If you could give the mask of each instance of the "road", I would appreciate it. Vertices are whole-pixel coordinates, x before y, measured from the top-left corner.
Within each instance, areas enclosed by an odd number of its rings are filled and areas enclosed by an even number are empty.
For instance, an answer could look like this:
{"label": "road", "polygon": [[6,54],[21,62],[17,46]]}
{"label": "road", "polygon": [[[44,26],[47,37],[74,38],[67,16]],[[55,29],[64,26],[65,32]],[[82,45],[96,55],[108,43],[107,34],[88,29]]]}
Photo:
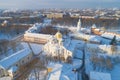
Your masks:
{"label": "road", "polygon": [[81,80],[82,77],[82,80],[89,80],[89,78],[85,71],[85,55],[86,49],[85,51],[86,47],[85,49],[86,45],[86,41],[85,43],[82,50],[83,54],[82,60],[82,64],[78,69],[77,67],[76,72],[78,72],[78,76],[77,80]]}

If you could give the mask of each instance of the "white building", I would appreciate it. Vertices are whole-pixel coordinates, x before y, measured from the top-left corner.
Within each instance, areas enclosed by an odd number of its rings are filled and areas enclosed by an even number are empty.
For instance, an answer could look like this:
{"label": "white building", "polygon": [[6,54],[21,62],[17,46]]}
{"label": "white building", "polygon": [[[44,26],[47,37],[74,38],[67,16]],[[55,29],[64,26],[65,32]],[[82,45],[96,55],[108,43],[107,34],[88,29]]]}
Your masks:
{"label": "white building", "polygon": [[62,39],[62,35],[59,31],[59,34],[57,31],[56,35],[50,38],[49,42],[44,45],[44,50],[46,53],[50,53],[46,55],[50,55],[54,57],[58,57],[62,58],[66,60],[70,57],[72,57],[72,52],[64,47],[63,44]]}
{"label": "white building", "polygon": [[19,72],[18,69],[19,71],[19,67],[29,62],[33,59],[33,55],[31,51],[27,49],[22,49],[24,50],[21,50],[13,54],[8,57],[5,58],[0,61],[0,77],[11,76],[12,77],[16,76]]}
{"label": "white building", "polygon": [[51,35],[44,34],[34,33],[28,33],[24,34],[24,41],[29,42],[38,43],[43,44],[47,43],[49,39],[51,36]]}
{"label": "white building", "polygon": [[77,31],[78,33],[81,29],[81,21],[80,18],[77,24]]}

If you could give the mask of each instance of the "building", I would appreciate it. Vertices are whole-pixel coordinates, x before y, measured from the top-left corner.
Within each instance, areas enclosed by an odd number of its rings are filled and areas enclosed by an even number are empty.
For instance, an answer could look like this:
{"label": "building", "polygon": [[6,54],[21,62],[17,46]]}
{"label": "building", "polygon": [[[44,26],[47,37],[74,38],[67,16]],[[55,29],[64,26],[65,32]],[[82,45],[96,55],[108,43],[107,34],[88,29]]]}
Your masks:
{"label": "building", "polygon": [[77,24],[77,31],[79,32],[81,29],[81,21],[80,18]]}
{"label": "building", "polygon": [[72,13],[71,15],[70,13],[70,17],[75,18],[79,18],[80,14],[76,13]]}
{"label": "building", "polygon": [[62,34],[59,32],[57,32],[55,36],[53,36],[49,39],[48,43],[46,43],[44,47],[44,51],[47,53],[50,53],[46,55],[49,55],[55,58],[61,58],[63,60],[67,61],[69,57],[70,59],[72,56],[72,51],[68,50],[67,48],[63,46],[62,38]]}
{"label": "building", "polygon": [[116,36],[116,40],[120,42],[120,34],[118,33],[110,32],[106,32],[101,35],[101,36],[107,39],[113,40],[111,39],[115,38],[113,37]]}
{"label": "building", "polygon": [[15,53],[8,57],[7,57],[0,61],[0,77],[4,77],[8,76],[13,77],[17,76],[19,74],[19,70],[20,66],[21,66],[28,63],[29,62],[33,59],[33,53],[28,49],[23,49]]}
{"label": "building", "polygon": [[25,42],[29,42],[36,43],[43,44],[47,43],[49,39],[51,36],[51,35],[44,34],[34,33],[27,33],[25,34],[24,35],[24,40]]}
{"label": "building", "polygon": [[47,16],[45,17],[50,18],[63,18],[64,14],[63,16],[63,13],[50,13],[45,15]]}
{"label": "building", "polygon": [[51,24],[51,20],[50,19],[46,19],[45,18],[44,23],[36,23],[30,28],[26,31],[24,35],[24,39],[23,40],[27,42],[37,43],[42,44],[43,44],[47,43],[49,39],[51,36],[51,35],[38,33],[40,32],[42,28],[44,28],[49,25]]}
{"label": "building", "polygon": [[96,29],[96,25],[94,23],[91,28],[91,32],[92,34],[99,35],[99,36],[103,34],[104,32],[104,31],[97,28]]}

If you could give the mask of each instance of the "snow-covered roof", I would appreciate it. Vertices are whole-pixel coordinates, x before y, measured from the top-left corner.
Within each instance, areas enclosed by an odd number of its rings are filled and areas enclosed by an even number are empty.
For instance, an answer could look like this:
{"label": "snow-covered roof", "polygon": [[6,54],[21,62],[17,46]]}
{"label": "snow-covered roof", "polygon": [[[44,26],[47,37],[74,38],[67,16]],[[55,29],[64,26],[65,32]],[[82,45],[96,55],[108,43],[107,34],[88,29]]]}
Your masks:
{"label": "snow-covered roof", "polygon": [[50,40],[48,39],[52,36],[50,35],[44,34],[32,33],[27,33],[25,34],[24,35],[24,36],[33,37],[45,39]]}
{"label": "snow-covered roof", "polygon": [[109,39],[113,39],[114,36],[116,36],[117,41],[120,41],[120,34],[113,33],[107,32],[103,33],[101,36]]}
{"label": "snow-covered roof", "polygon": [[90,36],[89,42],[90,41],[99,42],[100,43],[101,42],[101,38],[98,36]]}
{"label": "snow-covered roof", "polygon": [[87,28],[81,28],[81,31],[84,33],[91,33],[91,29]]}
{"label": "snow-covered roof", "polygon": [[85,39],[89,41],[99,42],[103,39],[101,37],[93,35],[90,35],[82,33],[78,33],[74,34],[71,34],[71,36],[73,36],[77,38],[80,38]]}
{"label": "snow-covered roof", "polygon": [[0,65],[6,69],[8,69],[21,59],[26,56],[30,54],[31,52],[31,51],[27,49],[22,49],[24,50],[21,50],[8,57],[5,58],[0,61]]}
{"label": "snow-covered roof", "polygon": [[13,72],[13,73],[17,71],[18,69],[18,67],[17,66],[13,66],[7,71],[9,72]]}
{"label": "snow-covered roof", "polygon": [[50,24],[52,20],[50,19],[44,19],[44,23],[46,23]]}
{"label": "snow-covered roof", "polygon": [[44,27],[44,24],[40,23],[35,23],[33,26],[28,29],[25,33],[30,33],[37,32],[35,31],[42,29],[40,28]]}
{"label": "snow-covered roof", "polygon": [[34,33],[38,31],[39,29],[39,32],[41,28],[46,27],[46,26],[51,24],[51,19],[44,19],[44,22],[42,23],[36,23],[25,32],[26,33]]}
{"label": "snow-covered roof", "polygon": [[90,72],[90,80],[111,80],[111,75],[108,73],[96,72]]}

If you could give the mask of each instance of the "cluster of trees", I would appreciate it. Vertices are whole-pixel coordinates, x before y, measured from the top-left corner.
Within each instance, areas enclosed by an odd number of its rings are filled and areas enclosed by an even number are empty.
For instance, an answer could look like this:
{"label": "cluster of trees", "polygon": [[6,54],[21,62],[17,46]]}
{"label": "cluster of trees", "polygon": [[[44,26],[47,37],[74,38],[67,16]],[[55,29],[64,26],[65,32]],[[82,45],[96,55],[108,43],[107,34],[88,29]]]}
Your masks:
{"label": "cluster of trees", "polygon": [[[51,62],[57,62],[61,60],[57,60],[52,57],[53,56],[40,55],[40,59],[39,60],[34,66],[31,73],[29,75],[27,79],[35,78],[33,79],[38,80],[45,80],[47,77],[47,67],[46,66]],[[32,65],[33,65],[33,64],[32,63]]]}
{"label": "cluster of trees", "polygon": [[120,57],[118,56],[113,57],[109,56],[101,56],[103,55],[99,56],[96,54],[97,55],[93,54],[95,55],[91,55],[90,59],[92,66],[94,70],[101,70],[99,71],[103,70],[101,71],[108,70],[112,70],[114,66],[115,65],[120,63]]}
{"label": "cluster of trees", "polygon": [[5,27],[1,26],[0,27],[0,33],[7,35],[8,35],[8,38],[10,36],[14,36],[20,34],[20,33],[24,33],[24,31],[25,31],[31,26],[25,25],[11,25],[7,26],[3,26]]}
{"label": "cluster of trees", "polygon": [[47,70],[47,69],[43,63],[40,61],[43,61],[38,58],[33,59],[31,62],[30,62],[27,64],[20,66],[19,72],[20,70],[19,74],[20,75],[15,78],[18,80],[27,80],[31,79],[38,80],[46,80]]}
{"label": "cluster of trees", "polygon": [[22,23],[25,24],[23,23],[28,24],[33,24],[37,22],[38,23],[39,23],[43,22],[43,18],[37,17],[30,17],[32,18],[28,17],[25,17],[21,18],[14,18],[10,20],[10,23],[18,23],[18,24]]}
{"label": "cluster of trees", "polygon": [[18,51],[17,50],[18,43],[14,41],[2,40],[0,40],[0,55],[6,55],[6,57],[8,53],[6,53],[10,50],[12,50],[14,52]]}
{"label": "cluster of trees", "polygon": [[[106,27],[106,29],[109,28],[114,27],[118,27],[120,24],[119,20],[113,19],[98,19],[100,18],[94,19],[86,19],[83,18],[81,19],[82,23],[83,28],[84,27],[93,26],[91,25],[95,24],[99,27]],[[64,17],[66,18],[61,18],[53,19],[52,23],[55,24],[65,25],[70,26],[77,26],[78,18]]]}
{"label": "cluster of trees", "polygon": [[[58,31],[58,29],[53,27],[54,26],[48,25],[50,26],[47,26],[41,29],[39,32],[45,34],[50,34],[55,35]],[[59,29],[59,31],[63,34],[67,35],[70,31],[69,31],[66,29]]]}
{"label": "cluster of trees", "polygon": [[65,17],[66,18],[61,18],[53,19],[52,24],[58,25],[57,24],[63,25],[72,26],[70,25],[76,26],[76,25],[78,21],[78,19],[77,18]]}
{"label": "cluster of trees", "polygon": [[5,20],[6,20],[11,24],[15,23],[18,24],[22,24],[20,23],[25,24],[30,24],[39,23],[43,22],[44,17],[30,17],[28,16],[24,17],[20,16],[22,17],[14,17],[7,19],[0,19],[0,23],[1,23]]}
{"label": "cluster of trees", "polygon": [[57,31],[57,29],[53,28],[54,27],[50,25],[48,26],[47,26],[41,29],[40,32],[41,33],[46,34],[50,34],[55,35]]}
{"label": "cluster of trees", "polygon": [[92,65],[94,70],[98,70],[96,69],[101,70],[112,70],[113,66],[114,65],[112,60],[111,57],[108,56],[104,57],[105,56],[92,55],[90,59]]}

